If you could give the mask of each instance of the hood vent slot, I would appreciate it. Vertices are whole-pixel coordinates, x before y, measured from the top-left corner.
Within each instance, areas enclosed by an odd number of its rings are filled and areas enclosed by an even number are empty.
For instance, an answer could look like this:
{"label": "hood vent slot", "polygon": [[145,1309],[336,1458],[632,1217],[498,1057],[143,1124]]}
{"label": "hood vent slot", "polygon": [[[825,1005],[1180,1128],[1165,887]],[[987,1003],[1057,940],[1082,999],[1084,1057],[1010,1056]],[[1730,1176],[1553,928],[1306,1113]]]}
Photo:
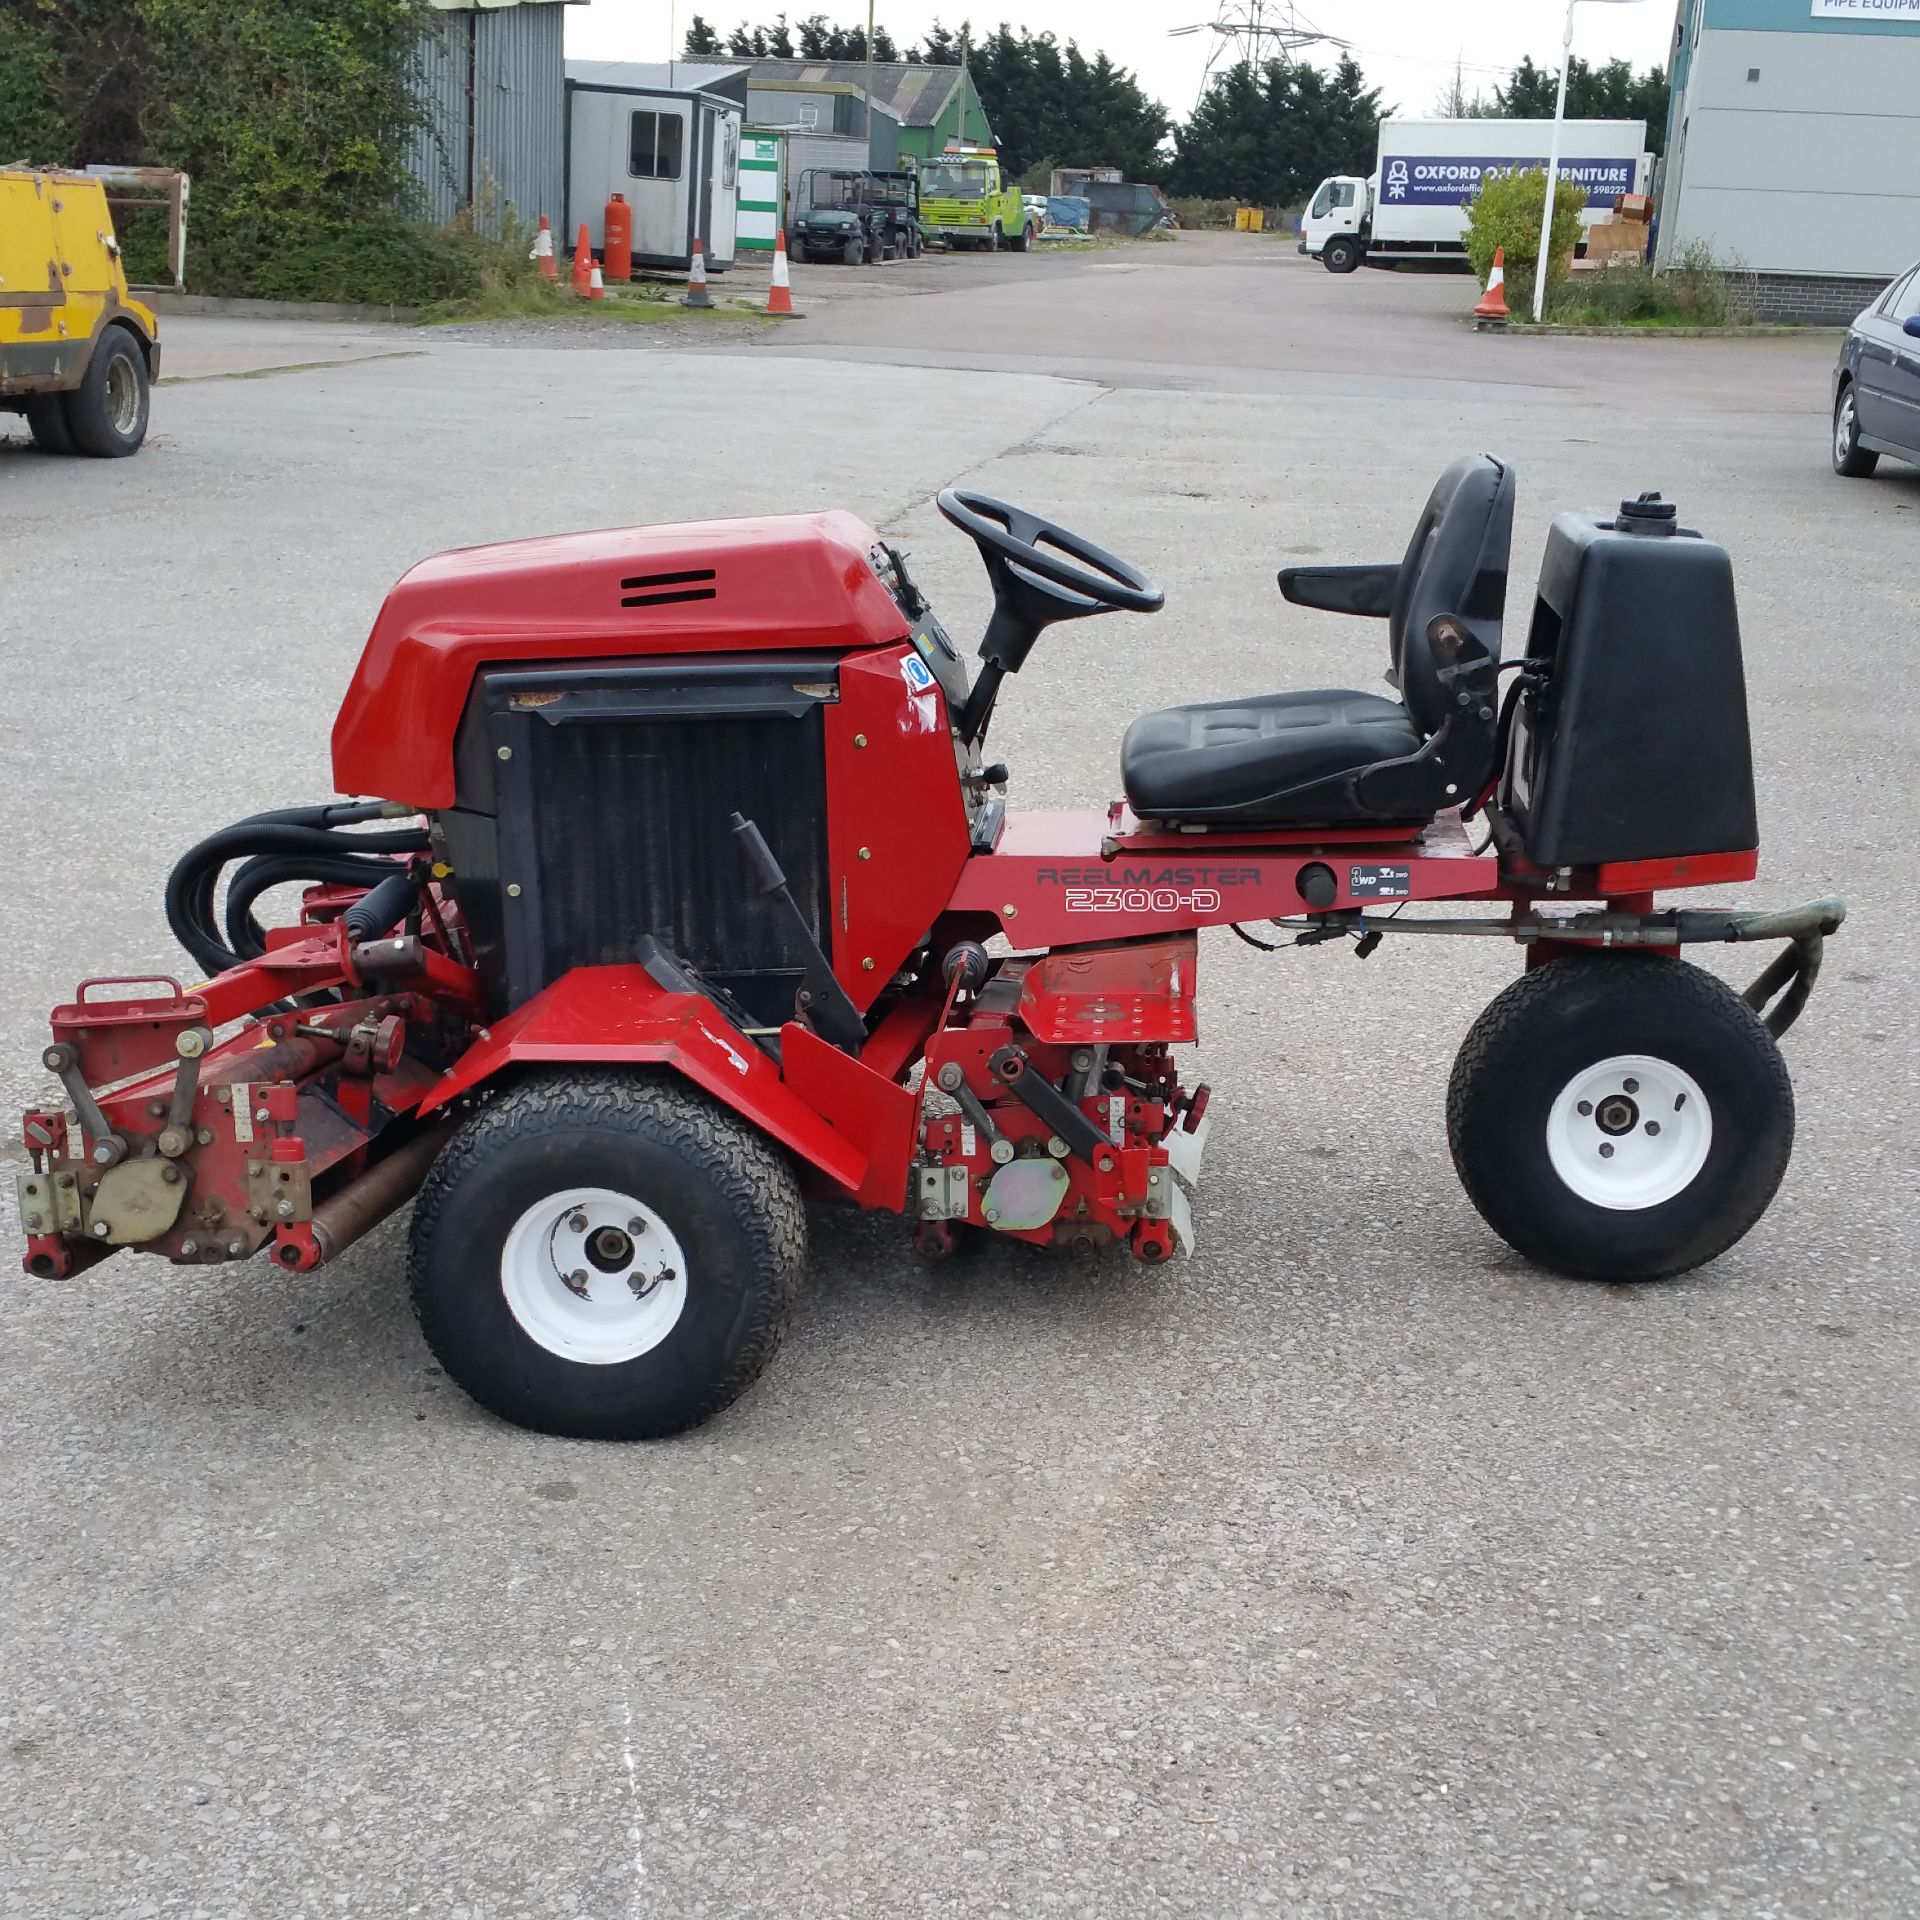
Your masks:
{"label": "hood vent slot", "polygon": [[621,606],[625,609],[715,599],[718,590],[712,585],[694,584],[714,582],[716,576],[713,568],[623,578]]}

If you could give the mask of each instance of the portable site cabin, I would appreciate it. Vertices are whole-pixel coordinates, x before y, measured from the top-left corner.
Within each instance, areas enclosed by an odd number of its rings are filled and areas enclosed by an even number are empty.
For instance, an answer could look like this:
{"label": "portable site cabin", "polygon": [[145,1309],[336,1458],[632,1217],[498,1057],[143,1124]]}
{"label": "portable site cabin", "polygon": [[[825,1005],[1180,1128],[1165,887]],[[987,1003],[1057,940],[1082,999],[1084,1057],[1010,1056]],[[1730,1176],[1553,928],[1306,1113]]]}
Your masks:
{"label": "portable site cabin", "polygon": [[733,80],[734,70],[679,63],[568,62],[567,67],[566,236],[575,236],[583,222],[596,253],[604,244],[604,208],[613,192],[620,192],[631,206],[635,266],[681,270],[690,268],[694,238],[702,240],[707,269],[721,272],[735,261],[745,79]]}

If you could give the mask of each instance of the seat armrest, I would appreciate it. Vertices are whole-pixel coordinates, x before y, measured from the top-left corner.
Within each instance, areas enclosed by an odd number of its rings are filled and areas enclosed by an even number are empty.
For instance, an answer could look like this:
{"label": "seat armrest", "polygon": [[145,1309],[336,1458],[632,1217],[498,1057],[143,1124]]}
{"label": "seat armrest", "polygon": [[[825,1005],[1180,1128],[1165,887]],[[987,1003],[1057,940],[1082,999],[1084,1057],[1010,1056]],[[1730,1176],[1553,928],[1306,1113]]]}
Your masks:
{"label": "seat armrest", "polygon": [[1376,618],[1389,617],[1401,570],[1398,564],[1283,568],[1277,576],[1283,597],[1293,604],[1341,613]]}

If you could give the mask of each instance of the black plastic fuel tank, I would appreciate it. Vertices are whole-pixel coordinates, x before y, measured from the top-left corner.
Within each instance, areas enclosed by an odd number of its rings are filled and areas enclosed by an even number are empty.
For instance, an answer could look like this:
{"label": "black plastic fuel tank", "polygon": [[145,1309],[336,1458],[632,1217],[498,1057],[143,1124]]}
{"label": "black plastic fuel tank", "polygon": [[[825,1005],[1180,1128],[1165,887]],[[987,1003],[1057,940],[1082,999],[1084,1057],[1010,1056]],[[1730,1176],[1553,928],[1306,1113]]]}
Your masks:
{"label": "black plastic fuel tank", "polygon": [[1678,525],[1674,508],[1645,495],[1610,520],[1572,514],[1557,517],[1549,534],[1499,797],[1531,861],[1549,868],[1753,849],[1758,839],[1743,663],[1731,562],[1723,548]]}

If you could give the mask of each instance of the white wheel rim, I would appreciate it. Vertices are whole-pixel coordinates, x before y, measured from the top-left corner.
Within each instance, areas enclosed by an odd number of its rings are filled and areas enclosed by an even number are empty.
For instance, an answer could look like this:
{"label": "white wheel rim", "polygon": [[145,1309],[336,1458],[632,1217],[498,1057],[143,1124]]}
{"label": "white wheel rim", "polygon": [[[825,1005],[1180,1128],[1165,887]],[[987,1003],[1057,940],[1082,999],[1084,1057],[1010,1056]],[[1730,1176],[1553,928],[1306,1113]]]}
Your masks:
{"label": "white wheel rim", "polygon": [[1711,1147],[1713,1127],[1710,1107],[1696,1080],[1670,1062],[1638,1054],[1605,1059],[1577,1072],[1554,1101],[1547,1121],[1547,1145],[1553,1170],[1573,1193],[1590,1203],[1613,1211],[1636,1211],[1658,1206],[1682,1194],[1700,1173]]}
{"label": "white wheel rim", "polygon": [[109,418],[115,432],[124,437],[131,433],[138,419],[139,405],[139,390],[135,371],[129,359],[123,355],[116,355],[109,361],[107,373],[107,398]]}
{"label": "white wheel rim", "polygon": [[556,1192],[526,1209],[508,1234],[501,1253],[501,1287],[509,1308],[522,1330],[543,1349],[565,1359],[587,1365],[616,1365],[658,1347],[679,1321],[687,1298],[686,1262],[679,1243],[656,1211],[629,1196],[600,1187]]}
{"label": "white wheel rim", "polygon": [[1842,398],[1836,422],[1835,441],[1836,458],[1844,462],[1852,452],[1854,409],[1853,394],[1849,390]]}

